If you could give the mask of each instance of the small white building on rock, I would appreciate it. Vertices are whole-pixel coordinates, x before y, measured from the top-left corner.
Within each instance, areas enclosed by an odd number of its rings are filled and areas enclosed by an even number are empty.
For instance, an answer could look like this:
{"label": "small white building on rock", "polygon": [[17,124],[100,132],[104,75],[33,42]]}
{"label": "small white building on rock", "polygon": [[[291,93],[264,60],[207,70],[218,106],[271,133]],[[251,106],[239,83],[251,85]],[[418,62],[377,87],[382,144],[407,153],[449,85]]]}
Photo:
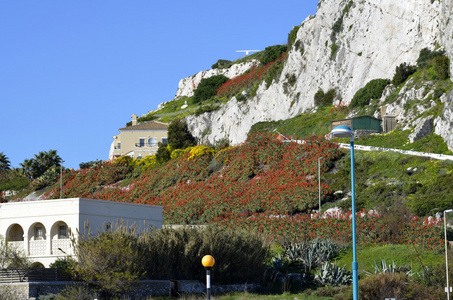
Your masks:
{"label": "small white building on rock", "polygon": [[80,234],[87,234],[87,224],[95,235],[98,230],[106,230],[120,222],[129,225],[136,225],[140,231],[151,227],[161,228],[163,219],[162,206],[156,206],[109,201],[78,198],[64,199],[7,203],[0,204],[0,234],[21,250],[35,263],[47,267],[58,258],[74,254],[71,244],[70,232],[76,237]]}

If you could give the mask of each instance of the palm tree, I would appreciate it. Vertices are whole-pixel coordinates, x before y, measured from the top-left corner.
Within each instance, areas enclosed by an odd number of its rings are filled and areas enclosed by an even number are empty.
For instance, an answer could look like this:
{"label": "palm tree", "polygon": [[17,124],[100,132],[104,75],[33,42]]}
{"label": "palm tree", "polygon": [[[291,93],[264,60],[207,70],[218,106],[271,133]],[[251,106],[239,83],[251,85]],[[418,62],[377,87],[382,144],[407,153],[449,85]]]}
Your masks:
{"label": "palm tree", "polygon": [[19,164],[22,168],[22,173],[29,179],[33,178],[32,177],[33,159],[25,159],[24,162]]}
{"label": "palm tree", "polygon": [[8,157],[2,152],[0,152],[0,179],[3,179],[8,171],[10,170],[10,162]]}

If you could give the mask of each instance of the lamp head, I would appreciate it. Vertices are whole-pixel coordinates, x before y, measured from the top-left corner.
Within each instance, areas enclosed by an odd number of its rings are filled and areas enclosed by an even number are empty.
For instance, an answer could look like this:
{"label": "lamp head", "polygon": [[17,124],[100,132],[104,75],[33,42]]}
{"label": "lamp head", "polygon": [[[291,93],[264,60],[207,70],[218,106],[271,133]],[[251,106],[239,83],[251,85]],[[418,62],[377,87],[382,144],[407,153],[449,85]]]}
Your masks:
{"label": "lamp head", "polygon": [[449,213],[453,212],[453,209],[447,209],[449,210],[445,210],[444,213]]}
{"label": "lamp head", "polygon": [[343,138],[344,138],[348,137],[353,138],[354,134],[353,130],[349,127],[344,125],[341,125],[334,128],[333,128],[331,132],[334,137]]}
{"label": "lamp head", "polygon": [[202,265],[206,268],[210,268],[214,266],[215,262],[215,260],[213,256],[209,255],[205,255],[202,259]]}

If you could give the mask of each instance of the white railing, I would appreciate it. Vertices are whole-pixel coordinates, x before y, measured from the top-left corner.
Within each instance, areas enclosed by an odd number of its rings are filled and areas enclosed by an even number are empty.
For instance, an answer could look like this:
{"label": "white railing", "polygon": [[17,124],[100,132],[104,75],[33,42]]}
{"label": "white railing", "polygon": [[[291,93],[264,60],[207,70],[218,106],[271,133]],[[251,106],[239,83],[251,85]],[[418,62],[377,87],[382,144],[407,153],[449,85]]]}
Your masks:
{"label": "white railing", "polygon": [[31,256],[41,255],[45,255],[46,253],[46,240],[31,240],[29,244],[29,252]]}
{"label": "white railing", "polygon": [[58,239],[56,240],[52,240],[52,254],[55,255],[59,255],[70,254],[71,244],[71,243],[70,239]]}
{"label": "white railing", "polygon": [[22,251],[24,251],[24,241],[9,241],[8,244],[15,249]]}

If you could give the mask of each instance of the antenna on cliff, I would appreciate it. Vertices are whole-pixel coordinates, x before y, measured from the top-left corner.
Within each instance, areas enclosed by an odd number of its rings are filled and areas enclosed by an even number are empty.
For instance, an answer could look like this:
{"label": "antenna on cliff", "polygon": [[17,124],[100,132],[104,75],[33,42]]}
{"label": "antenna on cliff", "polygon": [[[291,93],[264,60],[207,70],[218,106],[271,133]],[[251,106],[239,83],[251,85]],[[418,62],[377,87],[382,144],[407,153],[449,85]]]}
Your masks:
{"label": "antenna on cliff", "polygon": [[235,52],[242,52],[244,53],[245,51],[245,56],[248,56],[250,52],[257,52],[262,50],[238,50]]}

